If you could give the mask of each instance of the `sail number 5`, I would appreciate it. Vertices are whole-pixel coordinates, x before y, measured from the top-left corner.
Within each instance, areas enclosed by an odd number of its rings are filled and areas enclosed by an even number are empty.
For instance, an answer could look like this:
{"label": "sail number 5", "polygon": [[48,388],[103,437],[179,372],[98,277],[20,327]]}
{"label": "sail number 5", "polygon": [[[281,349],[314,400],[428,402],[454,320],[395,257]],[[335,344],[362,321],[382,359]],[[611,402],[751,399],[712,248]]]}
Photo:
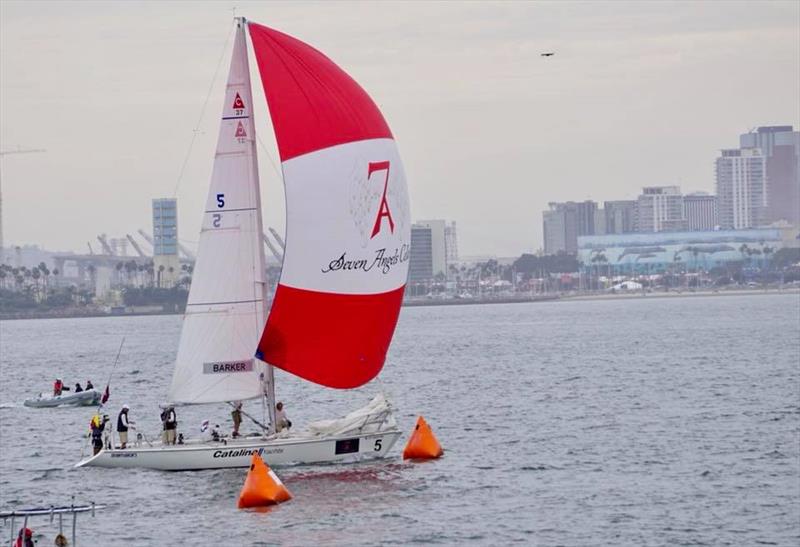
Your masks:
{"label": "sail number 5", "polygon": [[[217,193],[216,198],[217,208],[223,208],[225,204],[225,193]],[[221,213],[214,213],[212,216],[212,224],[215,228],[219,228],[221,224]]]}
{"label": "sail number 5", "polygon": [[382,448],[382,439],[376,439],[376,440],[374,444],[374,451],[380,451]]}

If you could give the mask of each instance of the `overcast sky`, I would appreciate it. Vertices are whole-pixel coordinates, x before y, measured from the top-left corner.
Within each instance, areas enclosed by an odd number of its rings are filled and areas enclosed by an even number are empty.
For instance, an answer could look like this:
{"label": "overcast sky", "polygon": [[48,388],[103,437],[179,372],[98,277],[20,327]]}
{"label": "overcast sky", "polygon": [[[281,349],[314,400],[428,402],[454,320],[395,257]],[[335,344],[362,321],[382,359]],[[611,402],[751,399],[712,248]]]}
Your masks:
{"label": "overcast sky", "polygon": [[[295,36],[322,50],[361,83],[380,106],[398,142],[406,168],[414,219],[443,218],[458,221],[460,254],[511,256],[542,247],[541,211],[549,201],[633,199],[643,185],[679,184],[684,191],[714,191],[714,160],[720,148],[738,146],[738,134],[759,125],[800,123],[800,2],[527,2],[274,3],[222,2],[0,2],[0,148],[43,147],[45,154],[7,155],[1,161],[6,244],[36,243],[53,250],[85,250],[85,242],[104,232],[115,237],[151,227],[150,199],[171,197],[220,57],[223,61],[178,192],[180,238],[192,246],[196,242],[213,156],[229,59],[232,11]],[[283,231],[283,194],[276,170],[259,150],[266,223]],[[274,142],[263,99],[255,122],[267,149],[274,157]],[[263,98],[258,77],[253,78],[255,95]]]}

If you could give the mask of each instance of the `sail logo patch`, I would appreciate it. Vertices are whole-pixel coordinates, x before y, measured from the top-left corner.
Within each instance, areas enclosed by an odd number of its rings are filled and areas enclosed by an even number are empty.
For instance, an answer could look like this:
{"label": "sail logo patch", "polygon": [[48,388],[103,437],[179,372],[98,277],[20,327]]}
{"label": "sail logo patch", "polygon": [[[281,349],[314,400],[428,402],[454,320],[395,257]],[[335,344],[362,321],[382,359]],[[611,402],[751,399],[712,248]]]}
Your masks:
{"label": "sail logo patch", "polygon": [[394,233],[395,226],[386,197],[387,189],[389,180],[390,164],[389,160],[380,162],[369,162],[367,178],[369,180],[374,172],[385,171],[386,175],[384,181],[383,190],[379,208],[370,238],[374,238],[380,231],[382,226],[382,220],[385,216],[388,220],[390,232]]}
{"label": "sail logo patch", "polygon": [[235,135],[236,138],[243,138],[247,137],[247,136],[243,123],[239,120]]}
{"label": "sail logo patch", "polygon": [[203,374],[219,374],[245,372],[251,372],[253,369],[253,359],[248,360],[223,362],[215,362],[203,363]]}
{"label": "sail logo patch", "polygon": [[390,245],[401,243],[394,240],[397,235],[405,233],[407,227],[408,209],[408,200],[403,181],[393,161],[388,160],[378,161],[366,161],[359,157],[354,163],[350,176],[349,187],[349,212],[357,232],[360,246],[365,249],[372,247],[371,242],[382,240]]}
{"label": "sail logo patch", "polygon": [[238,92],[237,91],[232,107],[234,109],[240,110],[245,108],[245,105]]}

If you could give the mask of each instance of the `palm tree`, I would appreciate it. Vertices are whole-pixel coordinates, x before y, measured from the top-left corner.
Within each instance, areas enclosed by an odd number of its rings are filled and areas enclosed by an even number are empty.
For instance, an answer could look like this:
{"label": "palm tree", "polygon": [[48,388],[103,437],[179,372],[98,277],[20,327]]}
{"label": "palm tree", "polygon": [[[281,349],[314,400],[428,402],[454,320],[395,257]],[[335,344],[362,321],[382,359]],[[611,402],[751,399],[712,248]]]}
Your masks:
{"label": "palm tree", "polygon": [[93,292],[97,291],[96,290],[96,283],[97,279],[96,274],[96,268],[93,263],[88,265],[87,270],[89,271],[91,287]]}
{"label": "palm tree", "polygon": [[762,250],[764,257],[764,266],[767,267],[769,266],[769,256],[773,253],[775,249],[773,247],[767,246],[763,246]]}
{"label": "palm tree", "polygon": [[39,281],[42,275],[42,274],[38,267],[35,267],[31,273],[31,277],[33,278],[35,286],[35,296],[34,296],[37,301],[41,301],[41,294],[40,290]]}
{"label": "palm tree", "polygon": [[124,267],[129,286],[131,283],[131,274],[136,272],[138,269],[136,262],[133,260],[125,262]]}
{"label": "palm tree", "polygon": [[677,250],[674,254],[673,259],[674,266],[673,271],[675,273],[679,273],[680,269],[680,264],[682,260],[682,258]]}
{"label": "palm tree", "polygon": [[739,251],[742,256],[743,260],[743,262],[747,263],[747,259],[746,256],[749,256],[749,252],[750,250],[747,244],[743,243],[739,248]]}

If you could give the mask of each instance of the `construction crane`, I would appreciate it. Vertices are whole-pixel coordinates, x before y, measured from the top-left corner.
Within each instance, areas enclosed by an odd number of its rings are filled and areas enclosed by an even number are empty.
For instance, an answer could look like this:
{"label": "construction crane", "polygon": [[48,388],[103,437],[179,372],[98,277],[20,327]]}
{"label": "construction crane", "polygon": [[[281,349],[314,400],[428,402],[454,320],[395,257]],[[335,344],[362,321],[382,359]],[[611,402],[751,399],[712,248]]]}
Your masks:
{"label": "construction crane", "polygon": [[269,249],[278,262],[281,263],[283,262],[283,255],[274,245],[269,239],[266,234],[261,234],[263,235],[263,239]]}
{"label": "construction crane", "polygon": [[[27,149],[17,146],[16,149],[0,150],[0,157],[13,154],[42,153],[47,151],[44,149],[39,149],[29,148]],[[2,176],[0,176],[0,262],[2,262],[2,251],[4,247],[2,213]]]}
{"label": "construction crane", "polygon": [[141,229],[139,229],[138,232],[151,246],[154,246],[154,242],[153,239],[148,233]]}
{"label": "construction crane", "polygon": [[106,234],[102,234],[97,236],[97,240],[101,243],[104,253],[111,256],[115,256],[114,250],[112,248],[108,243]]}
{"label": "construction crane", "polygon": [[143,251],[136,241],[133,238],[130,234],[126,234],[126,237],[131,244],[135,251],[138,253],[140,257],[144,258],[148,257],[147,256]]}
{"label": "construction crane", "polygon": [[282,249],[285,250],[285,245],[284,241],[274,228],[270,227],[269,228],[270,233],[274,236],[274,237]]}
{"label": "construction crane", "polygon": [[178,247],[180,251],[187,259],[191,260],[195,260],[195,255],[187,248],[182,244],[178,241]]}
{"label": "construction crane", "polygon": [[[191,260],[195,260],[195,255],[187,248],[179,242],[177,244],[179,250],[187,259]],[[139,229],[138,232],[149,244],[155,248],[154,240],[148,233],[141,229]]]}

